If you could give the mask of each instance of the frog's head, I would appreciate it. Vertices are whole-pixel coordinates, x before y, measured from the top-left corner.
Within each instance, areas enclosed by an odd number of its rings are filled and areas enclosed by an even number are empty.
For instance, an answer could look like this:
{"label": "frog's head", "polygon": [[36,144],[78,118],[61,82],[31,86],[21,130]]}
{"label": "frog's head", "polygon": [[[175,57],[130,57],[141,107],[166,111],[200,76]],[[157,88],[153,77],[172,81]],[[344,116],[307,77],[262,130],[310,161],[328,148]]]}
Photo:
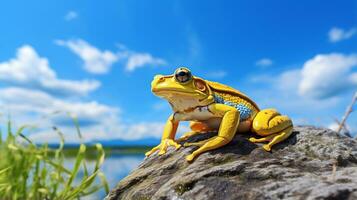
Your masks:
{"label": "frog's head", "polygon": [[190,70],[184,67],[180,67],[175,71],[173,75],[156,75],[153,80],[151,84],[151,89],[154,94],[160,97],[167,99],[170,103],[174,104],[178,101],[182,102],[182,100],[189,100],[198,104],[204,103],[210,97],[211,91],[206,81],[198,77],[193,76]]}

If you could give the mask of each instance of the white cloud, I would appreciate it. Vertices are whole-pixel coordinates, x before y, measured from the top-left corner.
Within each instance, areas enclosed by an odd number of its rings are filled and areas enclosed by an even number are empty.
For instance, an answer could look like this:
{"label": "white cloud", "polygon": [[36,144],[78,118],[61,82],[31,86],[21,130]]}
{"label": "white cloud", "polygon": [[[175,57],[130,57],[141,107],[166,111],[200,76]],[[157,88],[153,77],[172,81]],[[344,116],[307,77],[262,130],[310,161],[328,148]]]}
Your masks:
{"label": "white cloud", "polygon": [[[295,124],[312,125],[323,126],[332,128],[331,121],[335,118],[339,118],[343,115],[343,111],[350,102],[351,97],[350,94],[353,90],[347,91],[356,87],[356,73],[351,70],[357,66],[357,55],[354,54],[348,55],[333,53],[331,54],[320,54],[310,59],[300,68],[285,71],[279,74],[272,74],[256,75],[250,78],[250,86],[255,88],[251,90],[247,93],[256,101],[261,108],[266,108],[273,107],[278,109],[281,113],[289,115],[293,120]],[[357,123],[356,118],[350,116],[348,124],[353,125]],[[357,126],[350,126],[352,133],[357,132]]]}
{"label": "white cloud", "polygon": [[282,91],[297,91],[298,89],[298,85],[301,79],[301,69],[291,69],[293,70],[288,70],[281,73],[277,75],[275,74],[257,74],[249,78],[249,82],[256,84],[261,84],[272,85],[273,87]]}
{"label": "white cloud", "polygon": [[158,58],[154,58],[151,54],[145,53],[134,53],[129,56],[128,59],[126,66],[126,70],[129,71],[133,71],[138,68],[143,67],[146,65],[165,65],[166,63],[166,61],[162,59]]}
{"label": "white cloud", "polygon": [[344,40],[350,39],[352,37],[357,34],[357,28],[352,28],[348,30],[345,30],[340,28],[334,27],[328,33],[329,41],[332,42],[338,42]]}
{"label": "white cloud", "polygon": [[73,52],[79,56],[84,62],[84,69],[90,73],[97,74],[105,74],[109,72],[113,64],[119,61],[125,62],[125,70],[131,72],[139,68],[150,65],[165,65],[166,61],[163,59],[154,57],[149,53],[141,53],[132,51],[126,48],[124,45],[120,44],[116,45],[119,47],[120,51],[114,52],[107,50],[101,50],[91,45],[87,42],[81,39],[74,40],[56,40],[55,42],[57,45],[64,46],[68,48]]}
{"label": "white cloud", "polygon": [[57,40],[54,42],[58,45],[67,47],[73,52],[79,56],[84,62],[84,69],[91,73],[96,74],[104,74],[108,72],[113,64],[114,63],[121,57],[117,54],[108,50],[104,50],[102,51],[86,42],[86,41],[79,39],[76,40],[67,40],[69,41],[61,40]]}
{"label": "white cloud", "polygon": [[54,97],[42,91],[13,87],[0,89],[0,110],[10,113],[12,118],[16,120],[17,124],[31,124],[40,128],[31,134],[30,138],[37,142],[59,142],[59,137],[49,129],[54,125],[58,126],[64,134],[67,142],[80,142],[71,117],[77,118],[81,127],[81,131],[85,142],[96,140],[105,140],[116,139],[133,140],[145,138],[160,138],[161,136],[164,124],[160,122],[140,122],[133,124],[124,123],[120,119],[120,108],[108,106],[94,101],[85,102],[81,101],[73,101]]}
{"label": "white cloud", "polygon": [[253,89],[240,88],[243,91],[247,91],[247,94],[258,104],[261,109],[270,108],[276,108],[279,112],[292,118],[294,125],[309,125],[324,126],[330,123],[334,116],[338,116],[340,114],[336,112],[336,108],[340,109],[340,105],[344,105],[344,99],[335,97],[324,99],[318,99],[310,98],[306,96],[302,96],[298,94],[298,89],[301,77],[300,70],[296,69],[297,70],[290,70],[276,75],[272,75],[269,79],[264,77],[260,80],[254,79],[249,86],[255,88]]}
{"label": "white cloud", "polygon": [[353,67],[357,67],[357,54],[346,55],[337,53],[332,53],[330,54],[320,54],[309,60],[305,63],[301,71],[302,75],[301,80],[299,84],[299,94],[303,96],[308,96],[314,98],[325,98],[335,96],[342,92],[357,86],[357,73],[352,71]]}
{"label": "white cloud", "polygon": [[255,62],[257,63],[254,63],[258,66],[263,67],[267,67],[272,65],[273,63],[273,61],[271,59],[267,58],[263,58],[261,59]]}
{"label": "white cloud", "polygon": [[139,122],[132,124],[121,121],[120,108],[99,103],[95,101],[83,100],[82,96],[98,88],[100,84],[98,81],[86,80],[66,80],[57,78],[56,72],[50,67],[47,59],[39,56],[35,50],[30,45],[24,45],[18,49],[16,57],[7,61],[0,63],[0,81],[6,82],[0,88],[0,114],[10,115],[15,122],[15,128],[25,124],[33,125],[39,128],[29,133],[31,138],[38,142],[58,142],[60,138],[50,129],[53,125],[58,126],[64,134],[67,142],[80,142],[71,116],[77,118],[80,125],[84,141],[119,139],[130,140],[154,137],[160,138],[162,133],[163,123],[155,122]]}
{"label": "white cloud", "polygon": [[357,65],[357,54],[352,54],[348,55],[337,53],[332,53],[330,54],[319,54],[306,61],[302,67],[285,71],[277,75],[256,75],[250,79],[251,82],[256,83],[266,82],[264,83],[274,84],[274,87],[281,89],[283,91],[288,91],[295,90],[299,96],[319,100],[327,98],[335,97],[346,91],[351,89],[357,86],[357,73],[353,70]]}
{"label": "white cloud", "polygon": [[269,78],[265,78],[265,76],[261,79],[254,79],[250,81],[254,84],[257,84],[257,87],[253,90],[249,91],[257,102],[260,107],[263,108],[276,107],[284,113],[284,111],[297,115],[299,119],[312,119],[312,112],[314,115],[324,113],[320,111],[331,111],[331,107],[339,103],[340,99],[335,97],[331,98],[323,99],[318,99],[310,98],[307,96],[301,96],[298,92],[299,85],[301,80],[301,71],[298,69],[286,71],[277,75],[273,75]]}
{"label": "white cloud", "polygon": [[162,132],[164,127],[164,123],[162,122],[138,122],[140,123],[125,126],[124,131],[125,129],[125,138],[131,140],[146,138],[150,138],[154,137],[157,138],[161,138]]}
{"label": "white cloud", "polygon": [[277,81],[276,83],[276,87],[282,90],[297,90],[297,85],[300,81],[302,76],[301,74],[301,70],[297,69],[291,69],[293,70],[289,70],[282,73],[277,77],[275,77]]}
{"label": "white cloud", "polygon": [[339,127],[339,124],[335,123],[332,123],[327,126],[327,127],[332,130],[335,131],[337,131]]}
{"label": "white cloud", "polygon": [[23,87],[34,88],[39,88],[47,91],[53,93],[59,93],[65,95],[85,95],[90,92],[96,89],[100,86],[100,82],[93,80],[83,80],[77,81],[61,79],[57,78],[56,72],[50,67],[47,58],[41,57],[36,52],[32,47],[28,45],[24,45],[17,50],[16,58],[11,59],[7,61],[0,63],[0,80],[10,83],[19,85]]}
{"label": "white cloud", "polygon": [[57,98],[50,95],[42,91],[38,90],[27,89],[16,87],[9,87],[0,89],[0,105],[15,114],[24,114],[28,113],[35,114],[41,116],[50,116],[55,120],[61,120],[56,116],[52,114],[60,111],[65,114],[70,113],[72,117],[80,117],[80,120],[90,120],[94,123],[98,122],[103,119],[113,118],[118,114],[118,109],[104,105],[98,103],[94,101],[88,102],[73,101]]}
{"label": "white cloud", "polygon": [[77,18],[78,18],[79,15],[78,14],[76,11],[68,11],[66,15],[65,14],[64,19],[67,21],[71,21]]}
{"label": "white cloud", "polygon": [[[162,135],[164,124],[160,122],[141,122],[134,124],[129,124],[118,121],[115,121],[114,124],[104,123],[92,126],[80,126],[81,133],[83,137],[83,142],[87,142],[105,140],[117,140],[115,139],[131,141],[147,138],[153,139],[152,138],[160,139]],[[59,139],[60,139],[58,135],[49,130],[45,130],[36,132],[30,135],[30,139],[38,143],[46,142],[49,143],[58,143]],[[59,128],[64,135],[66,142],[71,143],[77,143],[80,141],[73,126],[60,126]]]}

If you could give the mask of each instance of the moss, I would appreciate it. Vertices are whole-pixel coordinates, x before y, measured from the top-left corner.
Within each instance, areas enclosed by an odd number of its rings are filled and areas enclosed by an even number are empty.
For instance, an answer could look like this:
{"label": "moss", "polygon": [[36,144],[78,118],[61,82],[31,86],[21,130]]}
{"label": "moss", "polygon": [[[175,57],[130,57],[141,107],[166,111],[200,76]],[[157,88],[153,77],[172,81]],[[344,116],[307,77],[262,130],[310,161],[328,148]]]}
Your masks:
{"label": "moss", "polygon": [[308,150],[306,151],[305,152],[306,156],[311,159],[320,159],[318,155],[312,150]]}
{"label": "moss", "polygon": [[298,150],[302,152],[306,155],[307,158],[312,159],[319,159],[319,158],[316,154],[313,149],[310,148],[310,145],[306,145],[297,149]]}
{"label": "moss", "polygon": [[196,182],[190,182],[188,183],[180,184],[176,186],[175,186],[174,190],[177,194],[181,196],[182,195],[186,192],[191,190],[193,187],[195,183]]}
{"label": "moss", "polygon": [[213,162],[212,163],[213,166],[216,166],[221,165],[235,161],[235,158],[232,156],[226,156],[221,159],[218,159]]}
{"label": "moss", "polygon": [[336,182],[341,183],[350,183],[353,181],[351,179],[343,178],[339,178],[341,179],[337,179]]}
{"label": "moss", "polygon": [[138,196],[140,197],[135,197],[134,200],[150,200],[151,198],[147,196]]}

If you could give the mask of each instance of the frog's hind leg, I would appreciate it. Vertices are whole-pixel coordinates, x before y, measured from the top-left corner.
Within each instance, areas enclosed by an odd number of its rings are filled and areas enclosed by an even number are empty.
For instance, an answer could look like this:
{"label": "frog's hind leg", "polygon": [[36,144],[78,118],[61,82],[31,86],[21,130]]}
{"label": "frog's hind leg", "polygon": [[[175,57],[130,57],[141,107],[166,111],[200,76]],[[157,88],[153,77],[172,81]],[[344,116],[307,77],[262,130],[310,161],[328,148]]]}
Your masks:
{"label": "frog's hind leg", "polygon": [[[215,118],[205,121],[209,127],[210,127],[212,131],[218,131],[221,122],[221,118]],[[240,121],[237,131],[240,132],[245,132],[249,131],[252,123],[251,121],[242,121],[241,123]],[[202,146],[206,143],[213,139],[214,139],[214,137],[201,141],[189,143],[185,143],[184,145],[185,147],[192,146]]]}
{"label": "frog's hind leg", "polygon": [[176,140],[179,142],[184,141],[193,136],[199,134],[210,132],[218,130],[219,125],[219,123],[217,127],[216,123],[217,124],[214,120],[209,120],[205,121],[191,121],[189,126],[190,126],[191,131],[185,133],[178,139]]}
{"label": "frog's hind leg", "polygon": [[267,144],[263,145],[263,148],[267,151],[271,151],[272,146],[276,144],[281,142],[286,139],[291,135],[293,128],[292,126],[289,127],[280,132],[280,134],[276,136]]}
{"label": "frog's hind leg", "polygon": [[250,142],[257,143],[270,141],[279,134],[273,134],[265,137],[259,138],[250,137],[249,140]]}
{"label": "frog's hind leg", "polygon": [[274,109],[266,109],[261,111],[254,117],[253,124],[252,128],[254,132],[261,136],[265,137],[257,139],[255,138],[248,139],[252,142],[262,142],[271,141],[262,147],[267,151],[271,151],[272,146],[284,140],[290,136],[292,132],[293,123],[289,117],[282,115]]}
{"label": "frog's hind leg", "polygon": [[184,147],[194,146],[198,146],[200,147],[204,145],[206,143],[212,140],[213,139],[215,138],[213,136],[212,138],[208,138],[208,139],[196,142],[186,142],[184,145]]}

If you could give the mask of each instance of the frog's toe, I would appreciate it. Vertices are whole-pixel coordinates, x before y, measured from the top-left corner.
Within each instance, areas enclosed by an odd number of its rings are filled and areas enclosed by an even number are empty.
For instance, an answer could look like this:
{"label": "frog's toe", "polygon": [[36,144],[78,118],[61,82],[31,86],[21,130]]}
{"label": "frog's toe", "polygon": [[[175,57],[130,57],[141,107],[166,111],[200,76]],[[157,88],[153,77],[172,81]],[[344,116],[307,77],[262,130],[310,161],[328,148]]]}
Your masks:
{"label": "frog's toe", "polygon": [[170,146],[174,146],[177,150],[178,149],[182,146],[176,142],[172,140],[171,140],[168,142]]}
{"label": "frog's toe", "polygon": [[166,150],[162,150],[158,152],[160,153],[157,155],[162,155],[166,153]]}
{"label": "frog's toe", "polygon": [[194,142],[191,143],[189,142],[184,143],[184,147],[195,146],[199,146],[200,147],[204,145],[207,141],[205,139],[204,141]]}
{"label": "frog's toe", "polygon": [[158,154],[158,155],[162,155],[166,153],[167,149],[167,146],[163,146],[163,148],[162,146]]}
{"label": "frog's toe", "polygon": [[193,143],[187,142],[185,144],[184,142],[184,147],[197,146],[198,146],[197,142],[191,142]]}
{"label": "frog's toe", "polygon": [[257,138],[251,137],[250,136],[249,141],[254,143],[257,142]]}
{"label": "frog's toe", "polygon": [[186,156],[186,160],[189,162],[192,162],[194,160],[195,156],[193,154],[189,154],[191,155]]}
{"label": "frog's toe", "polygon": [[149,156],[158,150],[159,150],[159,147],[158,146],[151,149],[151,150],[145,153],[145,156],[148,157]]}
{"label": "frog's toe", "polygon": [[268,144],[264,145],[263,144],[262,148],[267,151],[270,152],[271,150],[271,146]]}

